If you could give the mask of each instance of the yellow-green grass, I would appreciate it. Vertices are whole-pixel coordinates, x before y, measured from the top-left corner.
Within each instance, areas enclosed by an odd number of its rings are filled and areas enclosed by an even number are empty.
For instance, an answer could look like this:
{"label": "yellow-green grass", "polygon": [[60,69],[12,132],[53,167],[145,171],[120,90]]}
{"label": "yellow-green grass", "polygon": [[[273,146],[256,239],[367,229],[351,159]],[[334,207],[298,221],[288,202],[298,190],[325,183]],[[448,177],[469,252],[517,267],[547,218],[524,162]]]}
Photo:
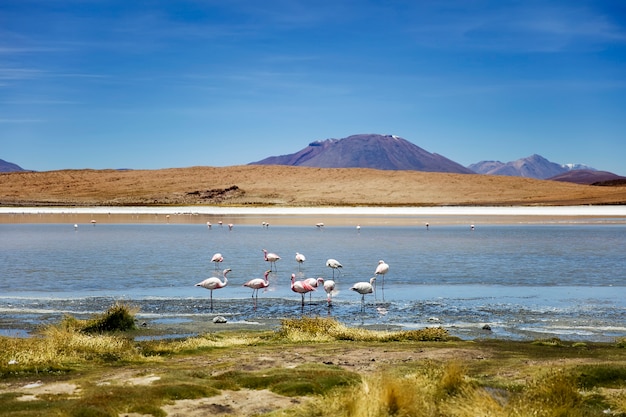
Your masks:
{"label": "yellow-green grass", "polygon": [[[176,340],[134,341],[135,331],[110,330],[93,333],[84,330],[106,314],[83,322],[67,316],[59,325],[47,327],[36,337],[25,339],[0,337],[0,416],[116,416],[131,413],[142,415],[165,416],[164,406],[177,400],[211,398],[226,390],[252,390],[267,389],[282,396],[311,399],[267,415],[368,417],[375,416],[626,416],[626,351],[623,338],[612,343],[573,343],[554,339],[532,342],[496,340],[464,341],[449,337],[444,329],[436,328],[399,332],[375,331],[349,327],[330,318],[309,318],[284,320],[278,331],[224,331]],[[23,386],[38,380],[45,384],[64,382],[77,386],[73,393],[40,394],[30,401],[23,401]],[[146,384],[126,384],[125,379],[156,376]]]}

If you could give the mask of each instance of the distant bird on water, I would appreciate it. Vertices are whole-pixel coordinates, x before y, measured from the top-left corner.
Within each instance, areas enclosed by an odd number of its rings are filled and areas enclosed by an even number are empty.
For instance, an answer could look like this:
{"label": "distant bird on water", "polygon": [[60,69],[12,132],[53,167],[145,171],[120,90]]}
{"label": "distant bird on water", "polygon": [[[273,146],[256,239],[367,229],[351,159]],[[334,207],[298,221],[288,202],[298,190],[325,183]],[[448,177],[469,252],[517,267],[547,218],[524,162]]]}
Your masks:
{"label": "distant bird on water", "polygon": [[300,272],[301,266],[306,260],[306,257],[302,254],[298,252],[296,252],[295,259],[298,264],[298,269]]}
{"label": "distant bird on water", "polygon": [[311,285],[304,281],[296,281],[295,278],[295,274],[291,273],[291,289],[293,292],[300,293],[302,297],[302,306],[304,306],[304,295],[309,292],[314,291],[315,291],[315,287],[311,286]]}
{"label": "distant bird on water", "polygon": [[389,265],[382,260],[379,260],[379,262],[375,270],[375,275],[377,276],[382,275],[383,279],[383,283],[382,285],[384,288],[384,278],[385,274],[389,271]]}
{"label": "distant bird on water", "polygon": [[353,285],[350,289],[362,295],[362,307],[363,309],[364,300],[364,296],[373,292],[376,279],[376,277],[371,277],[373,278],[370,278],[369,282],[358,282]]}
{"label": "distant bird on water", "polygon": [[264,260],[270,263],[270,270],[272,270],[272,264],[275,268],[276,266],[276,262],[281,259],[277,254],[273,253],[268,253],[266,249],[263,249],[264,256]]}
{"label": "distant bird on water", "polygon": [[334,274],[335,270],[342,268],[342,265],[335,259],[331,259],[328,259],[326,263],[326,266],[331,268],[333,271],[333,280],[334,278]]}
{"label": "distant bird on water", "polygon": [[[252,296],[254,298],[258,298],[258,293],[259,289],[263,288],[267,288],[270,284],[268,280],[268,276],[271,270],[267,270],[264,274],[264,278],[258,278],[252,279],[242,285],[244,286],[253,289]],[[254,296],[256,292],[256,297]],[[256,305],[256,299],[255,302]]]}
{"label": "distant bird on water", "polygon": [[213,290],[222,288],[228,285],[227,274],[232,270],[228,268],[223,270],[222,274],[224,281],[222,281],[217,277],[211,277],[204,280],[194,285],[210,290],[211,308],[211,312],[213,309],[213,301],[212,294]]}
{"label": "distant bird on water", "polygon": [[215,268],[217,271],[219,263],[223,262],[224,259],[221,253],[216,253],[212,256],[211,261],[215,263]]}

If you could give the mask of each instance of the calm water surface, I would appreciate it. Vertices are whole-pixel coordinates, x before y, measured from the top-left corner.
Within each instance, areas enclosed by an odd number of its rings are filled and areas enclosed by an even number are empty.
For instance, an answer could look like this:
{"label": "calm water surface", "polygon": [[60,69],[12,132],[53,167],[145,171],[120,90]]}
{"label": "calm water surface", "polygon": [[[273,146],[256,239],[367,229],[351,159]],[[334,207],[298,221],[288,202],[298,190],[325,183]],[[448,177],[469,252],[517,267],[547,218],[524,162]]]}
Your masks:
{"label": "calm water surface", "polygon": [[[0,224],[0,334],[20,331],[19,323],[30,324],[57,320],[64,314],[85,315],[103,311],[117,299],[140,306],[140,317],[156,320],[183,320],[188,317],[224,315],[232,321],[252,322],[262,319],[330,315],[349,325],[396,325],[409,329],[443,325],[451,334],[464,338],[489,337],[530,339],[554,336],[572,340],[609,341],[626,334],[626,225],[483,225],[472,231],[467,226],[411,227],[341,227],[287,226],[237,226],[231,231],[225,227],[190,224],[99,224],[94,226],[81,224],[77,230],[69,224]],[[302,308],[300,295],[290,291],[290,276],[332,278],[332,271],[324,265],[328,258],[338,259],[345,268],[335,278],[338,289],[330,309],[321,287]],[[211,275],[220,275],[209,260],[214,252],[221,252],[225,259],[220,268],[231,268],[228,287],[213,292],[214,304],[211,312],[208,291],[193,285]],[[260,293],[256,309],[250,299],[251,291],[241,285],[249,279],[261,277],[269,265],[263,258],[262,248],[282,256],[270,278],[270,289]],[[391,267],[383,283],[379,278],[376,294],[367,295],[362,307],[360,295],[348,290],[353,283],[371,278],[379,259],[384,259]],[[307,259],[299,273],[295,252],[302,252]],[[491,325],[491,333],[481,330],[485,323]]]}

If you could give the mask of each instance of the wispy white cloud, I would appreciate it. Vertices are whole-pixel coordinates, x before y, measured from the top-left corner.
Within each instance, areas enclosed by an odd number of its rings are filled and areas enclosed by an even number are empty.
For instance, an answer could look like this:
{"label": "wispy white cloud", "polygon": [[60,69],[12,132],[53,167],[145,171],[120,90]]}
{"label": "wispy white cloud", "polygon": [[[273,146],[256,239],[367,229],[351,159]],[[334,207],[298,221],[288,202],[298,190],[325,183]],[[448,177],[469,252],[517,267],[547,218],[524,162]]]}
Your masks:
{"label": "wispy white cloud", "polygon": [[0,68],[0,80],[20,80],[31,79],[39,77],[43,74],[43,71],[37,69],[27,68]]}
{"label": "wispy white cloud", "polygon": [[476,49],[515,53],[577,51],[583,52],[614,43],[626,44],[626,30],[601,11],[567,4],[563,5],[550,5],[522,3],[518,5],[503,6],[485,11],[464,6],[453,10],[430,9],[417,16],[409,30],[419,44],[435,48]]}

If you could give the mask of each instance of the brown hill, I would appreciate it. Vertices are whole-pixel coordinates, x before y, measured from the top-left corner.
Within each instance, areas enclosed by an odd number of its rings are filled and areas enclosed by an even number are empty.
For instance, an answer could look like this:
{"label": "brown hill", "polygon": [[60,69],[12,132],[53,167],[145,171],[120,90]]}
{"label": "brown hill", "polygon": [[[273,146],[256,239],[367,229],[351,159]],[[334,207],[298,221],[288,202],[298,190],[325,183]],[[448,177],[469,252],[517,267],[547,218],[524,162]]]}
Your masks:
{"label": "brown hill", "polygon": [[586,170],[583,169],[570,171],[548,178],[549,179],[555,181],[570,182],[580,184],[589,184],[598,185],[598,184],[616,180],[626,180],[626,178],[622,177],[610,172],[603,171]]}
{"label": "brown hill", "polygon": [[17,172],[0,174],[0,205],[112,205],[193,205],[197,204],[314,206],[325,205],[400,205],[421,206],[444,205],[527,205],[626,204],[626,187],[597,187],[516,177],[418,172],[414,171],[391,171],[355,168],[323,168],[272,166],[232,166],[228,167],[197,167],[172,169],[119,171],[113,170],[70,170],[39,172]]}

